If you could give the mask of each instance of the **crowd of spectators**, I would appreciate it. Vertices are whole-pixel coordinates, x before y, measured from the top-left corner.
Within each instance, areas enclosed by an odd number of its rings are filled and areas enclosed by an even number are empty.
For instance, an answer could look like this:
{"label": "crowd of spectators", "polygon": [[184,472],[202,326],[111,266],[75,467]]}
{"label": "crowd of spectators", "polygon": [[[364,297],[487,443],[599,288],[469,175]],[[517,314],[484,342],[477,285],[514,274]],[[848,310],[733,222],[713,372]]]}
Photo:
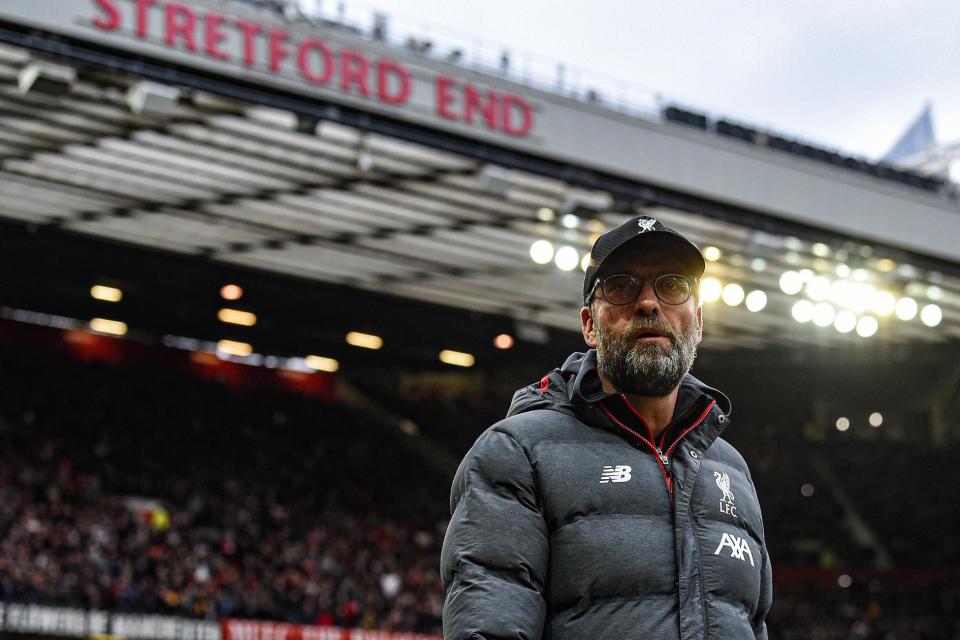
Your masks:
{"label": "crowd of spectators", "polygon": [[[32,602],[116,611],[161,613],[211,619],[237,617],[439,634],[442,593],[438,572],[451,469],[434,467],[400,430],[341,403],[274,389],[237,390],[215,380],[203,380],[172,368],[141,363],[133,366],[78,361],[53,351],[0,344],[0,364],[8,374],[0,388],[0,601]],[[949,501],[951,449],[895,448],[876,443],[853,451],[740,424],[752,436],[736,442],[750,463],[763,502],[776,579],[776,603],[769,619],[770,638],[852,638],[872,640],[960,639],[960,556],[949,532],[960,530],[956,504]],[[477,383],[446,385],[436,380],[400,382],[368,388],[383,406],[418,423],[421,435],[459,458],[480,431],[503,414],[509,394]],[[895,566],[920,572],[910,576],[870,569],[876,557],[851,538],[845,511],[810,461],[817,455],[829,464],[888,548]]]}
{"label": "crowd of spectators", "polygon": [[840,578],[848,579],[846,589],[819,579],[794,585],[780,581],[776,592],[775,607],[768,621],[769,638],[780,640],[960,640],[960,586],[955,577],[916,582],[916,576],[887,575],[858,577],[856,572],[852,576],[841,573]]}
{"label": "crowd of spectators", "polygon": [[437,567],[444,526],[447,478],[404,453],[404,436],[345,408],[289,393],[236,393],[217,383],[198,380],[173,371],[72,362],[62,357],[3,349],[0,364],[9,373],[0,392],[0,599],[122,611],[155,612],[206,618],[240,617],[438,633],[442,596]]}

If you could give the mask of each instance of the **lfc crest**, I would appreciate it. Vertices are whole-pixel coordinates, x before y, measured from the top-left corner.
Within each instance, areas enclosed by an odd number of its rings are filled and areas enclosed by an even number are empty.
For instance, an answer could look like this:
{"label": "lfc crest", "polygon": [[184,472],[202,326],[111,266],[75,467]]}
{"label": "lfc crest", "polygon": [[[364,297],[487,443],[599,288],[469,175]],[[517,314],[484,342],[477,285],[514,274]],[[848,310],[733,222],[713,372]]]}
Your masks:
{"label": "lfc crest", "polygon": [[716,484],[722,492],[722,496],[720,502],[720,512],[731,515],[735,518],[737,518],[735,502],[735,496],[731,489],[731,482],[727,472],[713,472],[716,480]]}
{"label": "lfc crest", "polygon": [[644,233],[653,230],[657,222],[655,218],[642,218],[638,220],[639,233]]}

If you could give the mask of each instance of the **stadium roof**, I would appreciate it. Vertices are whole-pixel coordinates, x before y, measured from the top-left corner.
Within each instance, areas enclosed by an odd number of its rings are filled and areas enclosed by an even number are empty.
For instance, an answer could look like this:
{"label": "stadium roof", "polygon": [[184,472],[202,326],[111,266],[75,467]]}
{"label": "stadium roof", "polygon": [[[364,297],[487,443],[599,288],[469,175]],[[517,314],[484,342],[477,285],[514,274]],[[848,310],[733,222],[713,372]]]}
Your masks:
{"label": "stadium roof", "polygon": [[[960,336],[960,283],[956,265],[802,226],[776,222],[752,212],[638,184],[547,163],[508,162],[510,154],[479,144],[457,151],[349,125],[194,89],[186,89],[169,117],[132,114],[127,95],[141,77],[86,63],[62,97],[22,91],[17,84],[26,66],[42,57],[22,47],[0,47],[0,216],[33,225],[52,225],[75,233],[201,257],[216,263],[242,266],[525,320],[577,332],[580,264],[567,271],[531,260],[530,246],[538,239],[573,248],[580,260],[597,234],[640,212],[662,219],[720,257],[708,266],[708,277],[767,294],[766,308],[753,313],[740,303],[708,302],[708,339],[715,349],[848,344],[861,338],[826,327],[799,326],[790,313],[799,296],[781,292],[781,274],[796,271],[808,286],[814,275],[854,282],[854,289],[823,291],[823,280],[814,284],[813,301],[831,302],[837,308],[870,288],[942,308],[943,322],[937,327],[881,316],[876,340],[900,344],[954,340]],[[860,306],[874,306],[872,297]]]}

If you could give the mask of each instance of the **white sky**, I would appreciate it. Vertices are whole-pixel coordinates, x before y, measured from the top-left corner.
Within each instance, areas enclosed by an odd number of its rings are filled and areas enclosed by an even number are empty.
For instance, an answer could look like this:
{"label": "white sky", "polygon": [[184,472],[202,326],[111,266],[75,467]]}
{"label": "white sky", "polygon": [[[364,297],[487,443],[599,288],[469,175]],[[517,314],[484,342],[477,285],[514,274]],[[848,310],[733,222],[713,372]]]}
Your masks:
{"label": "white sky", "polygon": [[[801,0],[653,1],[627,0],[485,0],[476,3],[459,0],[346,0],[347,15],[356,19],[378,9],[391,17],[391,36],[406,35],[411,28],[438,41],[445,35],[495,51],[505,47],[511,50],[514,69],[530,67],[534,58],[544,63],[562,62],[568,65],[567,79],[577,76],[584,86],[590,76],[572,67],[596,71],[709,112],[869,157],[881,156],[929,100],[933,105],[935,133],[942,143],[960,139],[960,89],[957,74],[960,57],[960,2],[925,0]],[[324,13],[335,12],[334,0],[319,0]]]}

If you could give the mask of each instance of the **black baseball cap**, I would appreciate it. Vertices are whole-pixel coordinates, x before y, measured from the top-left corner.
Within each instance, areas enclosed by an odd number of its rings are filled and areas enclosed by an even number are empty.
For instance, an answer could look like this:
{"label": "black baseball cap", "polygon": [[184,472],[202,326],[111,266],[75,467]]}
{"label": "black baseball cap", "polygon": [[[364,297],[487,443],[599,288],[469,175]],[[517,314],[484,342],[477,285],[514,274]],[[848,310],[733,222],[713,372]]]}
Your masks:
{"label": "black baseball cap", "polygon": [[585,304],[595,284],[598,274],[605,260],[613,253],[628,245],[631,251],[642,253],[645,248],[655,247],[662,248],[676,255],[682,261],[685,271],[684,275],[699,279],[703,275],[705,268],[705,260],[698,247],[676,230],[665,225],[655,218],[647,216],[636,216],[599,237],[592,247],[589,264],[584,278],[583,297]]}

